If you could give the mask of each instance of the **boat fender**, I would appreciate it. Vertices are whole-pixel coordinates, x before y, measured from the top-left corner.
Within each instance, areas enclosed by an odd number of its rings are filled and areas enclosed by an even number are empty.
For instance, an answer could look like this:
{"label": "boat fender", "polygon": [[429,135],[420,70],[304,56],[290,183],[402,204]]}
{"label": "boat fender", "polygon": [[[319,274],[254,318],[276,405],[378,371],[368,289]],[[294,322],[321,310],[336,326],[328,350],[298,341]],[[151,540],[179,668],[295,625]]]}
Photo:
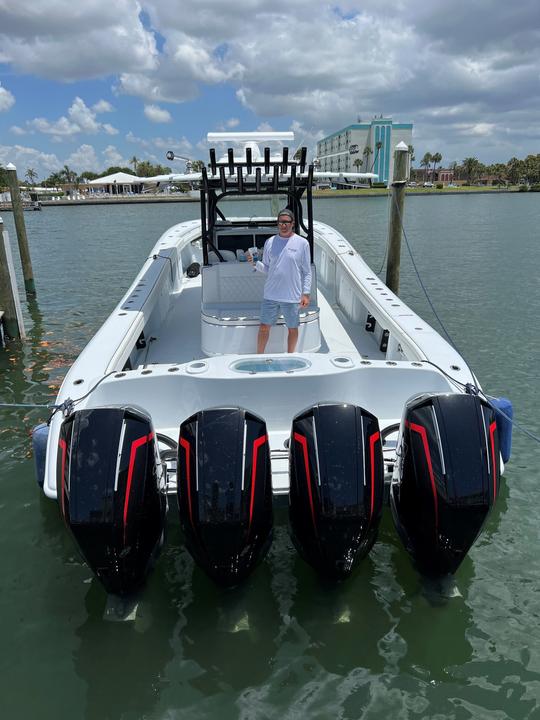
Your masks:
{"label": "boat fender", "polygon": [[196,262],[192,262],[186,269],[186,273],[187,277],[192,278],[193,278],[197,277],[200,273],[200,264]]}
{"label": "boat fender", "polygon": [[507,398],[502,397],[498,398],[490,399],[491,405],[500,412],[496,412],[496,420],[499,437],[499,443],[502,460],[506,464],[510,458],[511,454],[513,421],[513,409],[512,402]]}
{"label": "boat fender", "polygon": [[49,430],[49,426],[45,423],[41,423],[32,429],[32,443],[34,456],[36,479],[40,488],[43,488],[44,482],[46,459],[46,453]]}

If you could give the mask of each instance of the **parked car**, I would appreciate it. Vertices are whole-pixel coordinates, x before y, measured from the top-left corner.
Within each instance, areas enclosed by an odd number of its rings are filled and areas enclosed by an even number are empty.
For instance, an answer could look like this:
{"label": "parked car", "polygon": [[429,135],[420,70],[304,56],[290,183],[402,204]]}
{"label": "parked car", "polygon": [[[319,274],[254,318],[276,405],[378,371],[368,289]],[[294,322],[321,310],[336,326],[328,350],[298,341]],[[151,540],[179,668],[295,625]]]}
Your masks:
{"label": "parked car", "polygon": [[417,187],[417,183],[414,181],[412,181],[408,183],[408,186],[411,187]]}
{"label": "parked car", "polygon": [[429,182],[424,182],[423,185],[424,188],[433,188],[433,183],[428,181]]}

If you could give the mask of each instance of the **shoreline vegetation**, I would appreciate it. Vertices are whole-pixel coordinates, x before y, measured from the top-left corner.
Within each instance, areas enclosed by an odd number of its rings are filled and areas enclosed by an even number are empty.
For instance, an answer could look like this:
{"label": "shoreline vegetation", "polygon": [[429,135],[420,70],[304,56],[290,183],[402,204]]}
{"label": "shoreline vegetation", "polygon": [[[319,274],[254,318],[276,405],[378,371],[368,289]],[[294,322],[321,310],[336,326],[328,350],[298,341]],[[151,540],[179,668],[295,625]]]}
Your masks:
{"label": "shoreline vegetation", "polygon": [[[57,200],[40,200],[40,204],[45,207],[87,205],[170,203],[200,203],[200,199],[181,193],[157,193],[155,194],[133,195],[118,195],[105,197],[89,196],[84,199],[71,199],[64,197]],[[507,187],[465,186],[450,188],[406,188],[406,196],[412,196],[481,194],[520,193],[520,186]],[[317,189],[313,190],[313,197],[317,199],[370,197],[387,196],[391,188],[356,188],[343,190]],[[246,197],[235,199],[248,200],[253,198]]]}

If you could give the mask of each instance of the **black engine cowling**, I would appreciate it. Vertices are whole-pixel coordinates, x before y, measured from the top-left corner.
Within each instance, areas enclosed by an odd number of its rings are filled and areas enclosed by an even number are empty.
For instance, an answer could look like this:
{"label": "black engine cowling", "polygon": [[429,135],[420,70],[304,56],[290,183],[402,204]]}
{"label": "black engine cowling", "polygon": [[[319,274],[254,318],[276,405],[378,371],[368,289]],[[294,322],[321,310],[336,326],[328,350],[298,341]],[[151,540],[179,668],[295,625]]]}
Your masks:
{"label": "black engine cowling", "polygon": [[242,408],[215,408],[200,411],[181,424],[178,452],[178,495],[180,518],[186,540],[186,546],[199,566],[218,584],[232,586],[244,580],[266,553],[271,543],[273,522],[270,456],[266,426],[264,420]]}
{"label": "black engine cowling", "polygon": [[167,505],[164,479],[155,436],[150,417],[144,411],[127,406],[123,407],[107,407],[76,411],[63,422],[60,433],[57,460],[57,496],[63,516],[75,539],[87,563],[108,592],[123,596],[131,594],[142,585],[163,541]]}
{"label": "black engine cowling", "polygon": [[489,405],[477,396],[465,394],[441,394],[414,397],[407,402],[401,428],[401,439],[398,455],[399,480],[392,483],[390,497],[392,512],[398,532],[419,571],[425,575],[438,576],[455,572],[479,534],[488,514],[496,499],[500,480],[499,443],[495,413]]}
{"label": "black engine cowling", "polygon": [[364,409],[350,404],[320,403],[294,417],[290,445],[290,496],[289,514],[293,542],[304,559],[321,573],[335,579],[341,579],[350,574],[356,561],[367,555],[376,539],[382,508],[384,488],[384,474],[381,439],[377,419]]}

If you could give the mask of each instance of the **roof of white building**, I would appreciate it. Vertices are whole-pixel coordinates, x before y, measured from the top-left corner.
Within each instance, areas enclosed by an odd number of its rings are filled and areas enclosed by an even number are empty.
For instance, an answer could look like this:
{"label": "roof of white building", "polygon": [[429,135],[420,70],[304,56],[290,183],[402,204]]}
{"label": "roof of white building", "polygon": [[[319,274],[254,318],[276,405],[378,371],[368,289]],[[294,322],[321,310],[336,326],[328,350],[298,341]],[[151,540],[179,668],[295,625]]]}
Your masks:
{"label": "roof of white building", "polygon": [[136,176],[123,172],[118,172],[110,175],[92,180],[88,184],[96,185],[107,185],[116,183],[119,184],[130,184],[143,182],[145,178],[140,178]]}

